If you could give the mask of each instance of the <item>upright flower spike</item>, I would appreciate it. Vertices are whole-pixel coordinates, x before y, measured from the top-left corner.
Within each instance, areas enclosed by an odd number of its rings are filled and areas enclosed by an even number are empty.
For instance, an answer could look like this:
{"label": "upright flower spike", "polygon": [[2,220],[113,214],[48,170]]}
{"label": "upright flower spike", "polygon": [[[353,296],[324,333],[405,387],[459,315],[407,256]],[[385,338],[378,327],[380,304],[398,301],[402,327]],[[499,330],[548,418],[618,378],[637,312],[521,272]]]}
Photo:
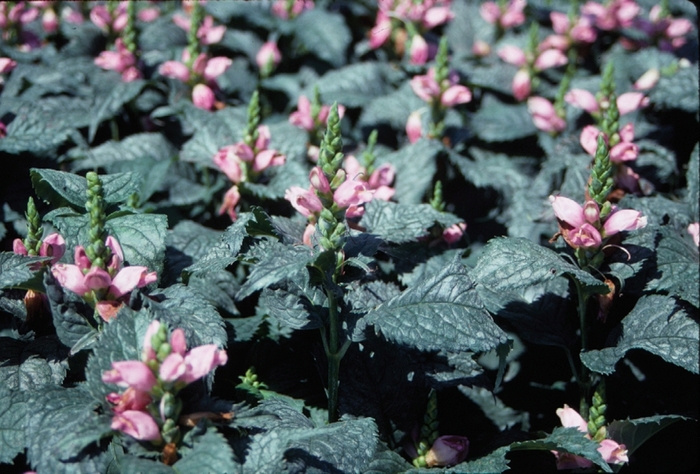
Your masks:
{"label": "upright flower spike", "polygon": [[93,172],[86,173],[87,187],[87,198],[86,206],[89,216],[89,222],[88,237],[89,243],[85,248],[86,255],[92,264],[92,266],[105,270],[112,254],[110,248],[104,244],[108,236],[105,227],[105,221],[106,217],[104,200],[102,182],[97,173]]}

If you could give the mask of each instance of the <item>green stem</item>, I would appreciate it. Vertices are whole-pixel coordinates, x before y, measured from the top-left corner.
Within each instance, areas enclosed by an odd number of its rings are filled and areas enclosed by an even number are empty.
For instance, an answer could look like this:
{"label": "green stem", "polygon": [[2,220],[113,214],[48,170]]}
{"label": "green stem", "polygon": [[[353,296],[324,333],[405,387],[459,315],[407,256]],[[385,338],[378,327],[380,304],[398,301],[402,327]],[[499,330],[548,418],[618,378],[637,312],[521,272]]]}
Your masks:
{"label": "green stem", "polygon": [[329,304],[329,335],[327,340],[326,353],[328,360],[328,422],[331,423],[338,420],[338,398],[340,362],[344,351],[339,350],[339,329],[340,323],[335,298],[332,291],[327,288],[326,292]]}
{"label": "green stem", "polygon": [[[578,312],[580,324],[581,342],[581,352],[586,351],[588,346],[586,309],[587,305],[587,296],[580,282],[574,278],[574,282],[577,290],[578,308]],[[582,389],[579,412],[584,419],[588,419],[589,413],[589,400],[590,378],[590,373],[585,364],[581,363],[580,384]]]}

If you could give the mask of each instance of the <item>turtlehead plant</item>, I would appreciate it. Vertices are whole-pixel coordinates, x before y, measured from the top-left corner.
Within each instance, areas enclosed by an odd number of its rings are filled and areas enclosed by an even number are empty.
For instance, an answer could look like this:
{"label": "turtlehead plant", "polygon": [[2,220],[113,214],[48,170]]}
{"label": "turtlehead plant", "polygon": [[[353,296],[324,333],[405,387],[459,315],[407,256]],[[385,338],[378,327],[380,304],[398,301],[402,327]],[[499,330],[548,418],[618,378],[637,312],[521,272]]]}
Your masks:
{"label": "turtlehead plant", "polygon": [[0,472],[72,473],[139,472],[174,474],[285,472],[386,473],[695,471],[698,463],[697,439],[700,344],[700,210],[697,10],[686,0],[528,0],[224,1],[0,1],[0,155],[5,163],[0,216]]}

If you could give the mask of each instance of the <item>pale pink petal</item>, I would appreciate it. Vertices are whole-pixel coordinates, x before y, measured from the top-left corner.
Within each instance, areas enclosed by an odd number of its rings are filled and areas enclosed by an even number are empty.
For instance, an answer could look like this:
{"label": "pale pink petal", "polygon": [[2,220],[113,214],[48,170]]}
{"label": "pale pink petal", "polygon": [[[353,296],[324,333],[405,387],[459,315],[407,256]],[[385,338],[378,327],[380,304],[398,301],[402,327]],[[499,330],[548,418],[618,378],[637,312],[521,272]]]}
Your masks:
{"label": "pale pink petal", "polygon": [[[323,172],[320,167],[316,166],[310,172],[309,176],[309,180],[314,189],[315,189],[321,193],[324,194],[330,193],[331,189],[328,180]],[[344,161],[346,165],[349,157]]]}
{"label": "pale pink petal", "polygon": [[192,100],[194,105],[199,108],[206,110],[211,110],[214,105],[215,101],[215,97],[213,91],[207,86],[203,84],[197,84],[194,88],[192,94]]}
{"label": "pale pink petal", "polygon": [[75,265],[57,263],[51,269],[53,275],[61,287],[68,289],[81,296],[87,294],[90,290],[85,284],[85,277],[79,267]]}
{"label": "pale pink petal", "polygon": [[382,186],[390,186],[394,180],[395,176],[395,167],[389,163],[385,163],[376,168],[369,178],[368,184],[371,189],[376,189]]}
{"label": "pale pink petal", "polygon": [[177,352],[173,352],[167,356],[160,366],[159,371],[159,378],[166,382],[174,382],[183,376],[187,369],[183,355]]}
{"label": "pale pink petal", "polygon": [[113,370],[105,371],[102,375],[103,382],[115,384],[119,386],[125,387],[129,386],[141,391],[148,392],[154,387],[157,382],[156,378],[150,368],[144,363],[140,361],[130,360],[125,361],[116,361],[111,363]]}
{"label": "pale pink petal", "polygon": [[559,12],[550,12],[550,17],[552,24],[553,30],[557,33],[561,35],[567,35],[569,28],[569,19],[567,14]]}
{"label": "pale pink petal", "polygon": [[442,234],[443,240],[449,244],[453,244],[461,240],[466,230],[466,223],[462,222],[462,223],[455,224],[445,229]]}
{"label": "pale pink petal", "polygon": [[423,16],[422,21],[423,26],[427,29],[431,29],[446,22],[451,20],[454,16],[449,7],[447,6],[437,6],[428,9]]}
{"label": "pale pink petal", "polygon": [[620,210],[614,212],[607,217],[603,226],[607,236],[610,236],[622,231],[627,231],[641,229],[647,225],[647,217],[642,215],[639,211],[631,210]]}
{"label": "pale pink petal", "polygon": [[631,122],[623,126],[619,131],[620,139],[625,142],[632,142],[634,139],[635,130],[634,132],[634,124]]}
{"label": "pale pink petal", "polygon": [[496,3],[491,1],[488,1],[481,4],[479,11],[481,16],[487,23],[494,24],[498,21],[501,15],[501,11],[499,7]]}
{"label": "pale pink petal", "polygon": [[543,70],[548,68],[557,67],[567,64],[568,62],[566,55],[557,49],[550,49],[543,52],[539,55],[535,61],[534,67],[539,70]]}
{"label": "pale pink petal", "polygon": [[600,132],[596,127],[592,125],[587,125],[582,131],[580,137],[580,144],[589,155],[594,156],[596,152],[597,148],[597,142],[598,136]]}
{"label": "pale pink petal", "polygon": [[574,200],[561,196],[550,196],[549,199],[556,217],[560,220],[568,224],[573,227],[578,227],[586,223],[583,207]]}
{"label": "pale pink petal", "polygon": [[653,88],[658,82],[660,78],[660,73],[659,69],[655,68],[651,68],[644,73],[633,85],[633,88],[639,90],[647,90]]}
{"label": "pale pink petal", "polygon": [[144,340],[142,352],[142,359],[145,361],[149,361],[155,359],[156,355],[153,349],[152,344],[152,340],[153,336],[157,334],[160,328],[161,324],[158,320],[153,320],[149,325],[144,336]]}
{"label": "pale pink petal", "polygon": [[526,69],[519,69],[514,76],[512,83],[512,88],[514,97],[519,101],[526,99],[531,93],[531,79],[529,74]]}
{"label": "pale pink petal", "polygon": [[84,285],[90,290],[95,290],[106,289],[111,285],[112,280],[109,274],[104,270],[96,266],[93,266],[84,277]]}
{"label": "pale pink petal", "polygon": [[600,442],[600,445],[598,451],[606,462],[612,464],[623,464],[629,462],[627,451],[625,445],[621,445],[610,439],[605,439]]}
{"label": "pale pink petal", "polygon": [[428,75],[419,75],[413,77],[410,82],[410,85],[413,91],[418,97],[427,102],[431,102],[432,100],[440,95],[440,87],[432,76]]}
{"label": "pale pink petal", "polygon": [[498,50],[498,55],[504,62],[520,67],[526,64],[527,61],[525,53],[521,48],[511,45],[507,45]]}
{"label": "pale pink petal", "polygon": [[308,217],[316,213],[320,213],[323,208],[323,204],[313,191],[313,187],[307,190],[296,186],[294,186],[286,190],[285,195],[285,199],[289,201],[296,210],[306,217]]}
{"label": "pale pink petal", "polygon": [[584,433],[588,433],[587,423],[576,410],[573,409],[566,404],[565,403],[564,407],[556,410],[557,415],[560,419],[563,427],[575,427],[580,431]]}
{"label": "pale pink petal", "polygon": [[193,348],[185,357],[185,362],[187,369],[181,380],[187,383],[190,383],[203,377],[213,370],[218,366],[222,366],[226,364],[227,360],[227,355],[225,351],[219,349],[215,344],[210,344]]}
{"label": "pale pink petal", "polygon": [[386,14],[379,10],[375,25],[370,32],[369,45],[371,49],[377,49],[388,40],[391,34],[392,30],[391,20]]}
{"label": "pale pink petal", "polygon": [[189,70],[186,65],[180,62],[176,61],[167,61],[159,67],[159,73],[166,77],[177,79],[183,82],[189,81],[190,75]]}
{"label": "pale pink petal", "polygon": [[421,112],[417,111],[413,111],[409,116],[406,126],[406,132],[408,139],[410,143],[414,143],[420,139],[423,133],[422,129],[422,125]]}
{"label": "pale pink petal", "polygon": [[237,186],[234,185],[225,193],[223,202],[218,211],[219,216],[220,215],[227,213],[233,222],[237,219],[237,214],[235,208],[238,203],[240,199],[240,193]]}
{"label": "pale pink petal", "polygon": [[52,233],[43,240],[39,252],[40,256],[52,257],[50,264],[56,263],[63,255],[65,253],[66,245],[65,239],[59,233]]}
{"label": "pale pink petal", "polygon": [[636,160],[639,154],[639,150],[637,145],[632,143],[626,142],[621,142],[611,148],[609,153],[611,161],[617,163]]}
{"label": "pale pink petal", "polygon": [[470,90],[465,86],[461,85],[453,85],[443,92],[441,96],[441,103],[446,107],[451,107],[455,105],[462,104],[470,102],[472,98],[472,94]]}
{"label": "pale pink petal", "polygon": [[203,73],[205,80],[209,81],[213,81],[219,76],[225,72],[228,67],[232,64],[232,60],[226,57],[213,57],[207,61],[206,66]]}
{"label": "pale pink petal", "polygon": [[469,441],[466,437],[453,435],[445,435],[437,438],[428,452],[425,456],[425,460],[428,467],[432,467],[453,466],[463,461],[467,456],[469,448]]}
{"label": "pale pink petal", "polygon": [[27,256],[28,252],[22,240],[20,239],[15,239],[13,242],[13,251],[15,254]]}
{"label": "pale pink petal", "polygon": [[142,411],[132,410],[128,410],[116,415],[112,418],[111,429],[121,431],[130,436],[138,440],[147,441],[152,441],[161,439],[159,427],[151,415]]}
{"label": "pale pink petal", "polygon": [[185,334],[183,329],[177,327],[172,333],[170,337],[170,344],[173,352],[181,355],[185,354],[187,347]]}
{"label": "pale pink petal", "polygon": [[617,99],[617,105],[620,116],[626,114],[648,105],[649,100],[643,93],[639,92],[631,92],[620,95]]}
{"label": "pale pink petal", "polygon": [[690,234],[694,241],[696,246],[700,246],[700,223],[696,222],[695,223],[691,223],[687,228],[687,233]]}
{"label": "pale pink petal", "polygon": [[117,275],[112,279],[111,286],[109,286],[109,294],[113,295],[115,298],[119,298],[124,295],[129,293],[147,278],[148,268],[144,266],[129,266],[121,269]]}
{"label": "pale pink petal", "polygon": [[268,125],[262,125],[257,128],[258,134],[258,138],[256,139],[255,146],[256,150],[260,151],[268,148],[271,137],[271,134]]}
{"label": "pale pink petal", "polygon": [[427,63],[429,50],[428,45],[424,38],[420,35],[417,34],[412,37],[410,48],[410,64],[421,65]]}
{"label": "pale pink petal", "polygon": [[568,92],[567,92],[564,98],[567,103],[591,113],[597,112],[599,109],[598,101],[592,93],[586,90],[580,89],[572,89]]}

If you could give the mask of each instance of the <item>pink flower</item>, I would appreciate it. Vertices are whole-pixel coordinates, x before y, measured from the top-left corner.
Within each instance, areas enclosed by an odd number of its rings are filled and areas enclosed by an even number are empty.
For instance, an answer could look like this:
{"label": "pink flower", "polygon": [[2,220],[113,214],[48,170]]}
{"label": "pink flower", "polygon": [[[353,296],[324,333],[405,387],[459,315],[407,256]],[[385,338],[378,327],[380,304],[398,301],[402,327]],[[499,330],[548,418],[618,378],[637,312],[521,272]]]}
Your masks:
{"label": "pink flower", "polygon": [[[600,444],[597,450],[607,463],[618,464],[629,463],[626,447],[610,439],[604,439]],[[580,432],[585,433],[585,437],[589,438],[587,427],[587,422],[574,410],[565,404],[563,408],[558,408],[556,412],[560,419],[563,427],[576,427]],[[584,458],[567,453],[560,453],[553,451],[557,459],[557,469],[562,469],[585,468],[592,466],[592,462]]]}
{"label": "pink flower", "polygon": [[526,54],[522,49],[516,46],[511,45],[507,45],[498,50],[498,55],[504,62],[520,67],[524,66],[527,62]]}
{"label": "pink flower", "polygon": [[487,56],[491,53],[491,49],[490,45],[486,42],[482,40],[477,40],[473,43],[472,50],[472,54],[477,57],[483,57]]}
{"label": "pink flower", "polygon": [[385,13],[380,10],[377,14],[375,26],[370,30],[369,45],[371,49],[377,49],[387,41],[391,35],[392,29],[391,20]]}
{"label": "pink flower", "polygon": [[637,230],[643,228],[647,225],[647,217],[641,215],[640,211],[630,210],[615,210],[607,216],[603,226],[606,238],[622,231]]}
{"label": "pink flower", "polygon": [[[64,239],[59,233],[52,233],[43,239],[39,252],[39,256],[44,257],[52,257],[48,265],[54,265],[65,254],[66,244]],[[13,242],[13,251],[15,254],[28,256],[28,252],[22,240],[16,238]],[[29,267],[34,271],[40,269],[43,265],[39,263]]]}
{"label": "pink flower", "polygon": [[616,103],[618,108],[619,114],[622,115],[626,114],[643,107],[647,106],[649,102],[649,98],[640,92],[629,92],[620,95],[617,99]]}
{"label": "pink flower", "polygon": [[42,26],[45,32],[51,34],[56,32],[58,28],[59,23],[58,22],[58,18],[53,8],[49,8],[44,11],[42,18]]}
{"label": "pink flower", "polygon": [[168,382],[183,382],[188,384],[205,376],[216,367],[225,365],[227,361],[227,355],[225,351],[219,350],[216,345],[211,344],[197,347],[194,348],[183,356],[179,353],[173,352],[165,359],[161,365],[159,375],[161,380]]}
{"label": "pink flower", "polygon": [[362,214],[364,210],[359,210],[359,206],[372,200],[374,192],[368,188],[365,182],[357,179],[346,179],[335,191],[333,196],[334,201],[339,208],[347,209],[352,207],[352,211],[350,211],[353,215],[347,217],[355,217]]}
{"label": "pink flower", "polygon": [[550,201],[559,224],[560,231],[565,241],[573,248],[598,248],[601,244],[602,238],[598,230],[590,222],[591,216],[584,212],[584,208],[574,201],[568,198],[560,196],[550,196]]}
{"label": "pink flower", "polygon": [[328,180],[323,172],[320,167],[316,166],[310,172],[309,176],[309,180],[313,188],[319,192],[323,194],[330,193],[331,189]]}
{"label": "pink flower", "polygon": [[294,0],[288,11],[288,7],[289,3],[288,0],[276,0],[271,9],[272,13],[280,18],[285,19],[294,18],[304,11],[314,8],[314,0]]}
{"label": "pink flower", "polygon": [[141,359],[146,362],[156,359],[156,354],[152,346],[152,338],[159,332],[161,324],[158,320],[153,320],[149,325],[144,336],[144,340]]}
{"label": "pink flower", "polygon": [[422,136],[423,132],[422,128],[421,111],[413,111],[409,116],[406,126],[406,132],[408,139],[410,143],[414,143],[419,140]]}
{"label": "pink flower", "polygon": [[498,21],[501,15],[501,11],[499,7],[496,3],[491,1],[487,1],[482,3],[480,7],[480,15],[487,23],[494,24]]}
{"label": "pink flower", "polygon": [[558,67],[564,65],[568,63],[568,59],[560,50],[556,49],[548,49],[539,54],[535,61],[534,66],[537,70],[542,70],[547,69],[553,67]]}
{"label": "pink flower", "polygon": [[117,414],[112,418],[111,429],[121,431],[130,436],[138,440],[145,440],[152,441],[161,439],[159,427],[151,415],[142,411],[134,410],[128,410]]}
{"label": "pink flower", "polygon": [[525,19],[523,11],[526,4],[526,0],[511,0],[503,10],[495,3],[490,1],[482,3],[480,10],[480,14],[485,21],[492,24],[498,23],[501,28],[508,28],[517,26],[524,23]]}
{"label": "pink flower", "polygon": [[660,78],[660,71],[656,68],[651,68],[644,73],[633,85],[633,88],[637,90],[647,90],[653,88],[658,82]]}
{"label": "pink flower", "polygon": [[[313,118],[311,110],[311,103],[308,98],[302,95],[298,98],[297,111],[291,113],[289,119],[291,124],[309,131],[313,131],[317,126],[326,125],[331,106],[326,105],[322,105],[317,118]],[[338,105],[338,114],[341,119],[344,115],[345,107],[341,105]]]}
{"label": "pink flower", "polygon": [[221,215],[227,213],[233,222],[237,219],[237,214],[235,210],[235,206],[237,205],[240,200],[240,193],[238,188],[235,184],[225,193],[223,202],[218,211],[218,214]]}
{"label": "pink flower", "polygon": [[211,110],[213,108],[215,101],[215,97],[214,93],[210,87],[204,84],[198,84],[194,86],[192,93],[192,100],[194,105],[199,108],[207,110]]}
{"label": "pink flower", "polygon": [[0,57],[0,74],[5,74],[10,72],[16,67],[17,63],[13,60],[11,58],[5,57]]}
{"label": "pink flower", "polygon": [[466,437],[451,435],[437,437],[431,448],[425,456],[425,460],[428,467],[443,466],[452,466],[458,464],[464,460],[468,453],[469,445],[469,441]]}
{"label": "pink flower", "polygon": [[108,383],[115,384],[121,387],[132,387],[137,390],[145,392],[150,392],[157,382],[157,380],[148,365],[140,361],[127,360],[129,361],[120,361],[112,362],[112,370],[105,371],[102,376],[103,382]]}
{"label": "pink flower", "polygon": [[448,6],[435,6],[430,8],[425,12],[421,21],[423,26],[427,29],[431,29],[437,26],[445,23],[449,21],[454,17],[454,12],[453,14]]}
{"label": "pink flower", "polygon": [[313,186],[307,190],[297,186],[294,186],[286,190],[285,195],[285,199],[289,201],[296,210],[306,217],[309,217],[315,214],[320,213],[323,208],[323,204],[316,195]]}
{"label": "pink flower", "polygon": [[564,13],[554,11],[550,13],[550,19],[552,23],[552,28],[557,34],[564,35],[568,34],[570,24],[568,15]]}
{"label": "pink flower", "polygon": [[106,400],[113,404],[112,410],[117,413],[121,413],[128,410],[143,410],[151,403],[152,399],[149,393],[144,391],[138,390],[133,387],[129,387],[123,394],[113,392],[107,395]]}
{"label": "pink flower", "polygon": [[261,47],[256,56],[256,62],[259,69],[267,76],[281,61],[281,54],[275,42],[273,41],[268,41]]}
{"label": "pink flower", "polygon": [[[209,45],[217,43],[221,41],[226,31],[226,27],[222,25],[218,26],[214,26],[214,21],[212,16],[206,15],[197,32],[197,37],[200,41],[202,45]],[[185,31],[189,32],[191,25],[191,20],[188,18],[178,14],[173,16],[173,22]]]}
{"label": "pink flower", "polygon": [[[638,146],[632,143],[634,139],[634,124],[628,123],[620,129],[619,134],[620,139],[619,143],[612,147],[609,151],[611,161],[618,163],[636,160],[639,152]],[[601,132],[594,126],[590,125],[583,128],[580,138],[580,143],[589,155],[595,156],[597,148],[597,139]],[[606,143],[608,142],[608,137],[604,136]]]}
{"label": "pink flower", "polygon": [[441,86],[435,79],[435,69],[431,67],[426,75],[418,75],[413,77],[410,82],[411,87],[415,94],[426,102],[430,103],[439,98],[441,104],[445,107],[451,107],[455,105],[470,102],[472,98],[471,92],[467,87],[457,84],[458,79],[456,74],[451,74],[446,85]]}
{"label": "pink flower", "polygon": [[581,89],[572,89],[568,92],[567,92],[564,98],[566,102],[576,107],[581,108],[590,113],[597,113],[599,110],[599,105],[597,100],[591,92]]}
{"label": "pink flower", "polygon": [[560,132],[566,128],[566,122],[562,118],[558,116],[551,102],[544,98],[540,97],[532,97],[528,99],[528,108],[532,116],[535,126],[539,129],[546,132]]}
{"label": "pink flower", "polygon": [[224,57],[214,57],[207,60],[203,72],[203,76],[206,81],[210,83],[214,81],[218,77],[224,73],[232,63],[231,59]]}
{"label": "pink flower", "polygon": [[159,73],[163,76],[180,80],[181,82],[185,82],[189,81],[190,77],[190,72],[186,65],[178,61],[171,61],[173,60],[164,62],[159,68]]}
{"label": "pink flower", "polygon": [[121,73],[130,67],[134,66],[136,61],[134,55],[126,47],[120,37],[115,42],[116,51],[103,51],[94,61],[96,65],[108,70],[114,70]]}
{"label": "pink flower", "polygon": [[527,69],[520,69],[514,76],[512,82],[512,86],[513,94],[517,101],[521,101],[525,99],[530,95],[531,91],[531,79]]}
{"label": "pink flower", "polygon": [[141,79],[143,76],[139,69],[134,66],[132,66],[123,71],[121,76],[123,82],[131,82],[138,79]]}
{"label": "pink flower", "polygon": [[410,49],[410,64],[421,65],[427,63],[429,50],[428,45],[424,38],[420,34],[415,34],[411,40]]}
{"label": "pink flower", "polygon": [[148,23],[153,21],[160,16],[160,10],[156,7],[148,7],[150,8],[145,8],[139,11],[137,15],[138,19],[144,22]]}
{"label": "pink flower", "polygon": [[466,230],[467,225],[463,222],[455,224],[445,229],[442,234],[443,240],[448,244],[452,244],[457,242],[461,240]]}
{"label": "pink flower", "polygon": [[691,235],[696,246],[700,246],[700,223],[696,222],[695,223],[691,223],[687,228],[687,233]]}

